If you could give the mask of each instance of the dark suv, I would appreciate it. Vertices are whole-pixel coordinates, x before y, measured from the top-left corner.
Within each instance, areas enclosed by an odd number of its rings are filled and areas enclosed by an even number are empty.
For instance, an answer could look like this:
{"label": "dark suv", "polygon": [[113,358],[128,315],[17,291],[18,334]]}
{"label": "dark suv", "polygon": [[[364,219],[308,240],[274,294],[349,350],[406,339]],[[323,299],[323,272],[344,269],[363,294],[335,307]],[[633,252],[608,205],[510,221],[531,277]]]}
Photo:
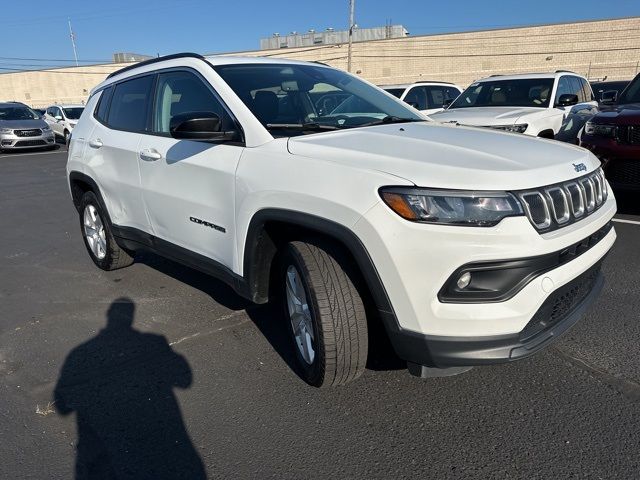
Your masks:
{"label": "dark suv", "polygon": [[610,99],[610,105],[605,107],[586,124],[581,140],[581,145],[596,154],[602,162],[606,176],[613,188],[621,190],[640,190],[640,74],[633,80],[619,96],[616,102],[614,92],[603,92],[603,100]]}

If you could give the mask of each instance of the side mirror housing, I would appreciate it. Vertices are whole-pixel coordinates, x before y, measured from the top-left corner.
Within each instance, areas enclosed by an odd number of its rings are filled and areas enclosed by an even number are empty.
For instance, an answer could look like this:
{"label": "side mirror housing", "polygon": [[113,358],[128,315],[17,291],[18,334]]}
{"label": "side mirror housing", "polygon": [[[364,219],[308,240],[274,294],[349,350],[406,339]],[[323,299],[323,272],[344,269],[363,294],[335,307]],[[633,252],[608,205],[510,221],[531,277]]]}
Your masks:
{"label": "side mirror housing", "polygon": [[63,120],[63,117],[59,115],[56,115],[54,118],[59,121]]}
{"label": "side mirror housing", "polygon": [[600,100],[602,104],[609,105],[615,104],[617,100],[618,92],[614,90],[610,90],[612,91],[607,91],[603,92],[601,96],[601,100]]}
{"label": "side mirror housing", "polygon": [[237,131],[221,131],[221,120],[219,116],[212,112],[201,111],[199,112],[187,112],[173,116],[170,122],[170,133],[172,137],[178,139],[215,142],[234,140],[237,136]]}
{"label": "side mirror housing", "polygon": [[574,94],[564,94],[559,97],[557,104],[557,106],[561,106],[563,107],[576,105],[578,102],[578,96]]}

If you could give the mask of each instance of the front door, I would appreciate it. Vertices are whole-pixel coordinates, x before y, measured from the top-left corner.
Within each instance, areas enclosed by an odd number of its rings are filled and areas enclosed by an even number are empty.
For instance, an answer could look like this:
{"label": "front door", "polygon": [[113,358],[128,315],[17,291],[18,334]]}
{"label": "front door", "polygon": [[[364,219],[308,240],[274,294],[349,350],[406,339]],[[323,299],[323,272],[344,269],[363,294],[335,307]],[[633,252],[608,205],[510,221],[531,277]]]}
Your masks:
{"label": "front door", "polygon": [[189,112],[213,112],[221,118],[224,131],[235,128],[234,121],[210,85],[193,70],[174,70],[158,74],[150,135],[143,135],[138,151],[142,190],[147,211],[155,236],[170,243],[205,256],[232,269],[235,256],[235,171],[244,147],[236,144],[219,144],[175,139],[170,136],[169,129],[171,118],[176,115]]}

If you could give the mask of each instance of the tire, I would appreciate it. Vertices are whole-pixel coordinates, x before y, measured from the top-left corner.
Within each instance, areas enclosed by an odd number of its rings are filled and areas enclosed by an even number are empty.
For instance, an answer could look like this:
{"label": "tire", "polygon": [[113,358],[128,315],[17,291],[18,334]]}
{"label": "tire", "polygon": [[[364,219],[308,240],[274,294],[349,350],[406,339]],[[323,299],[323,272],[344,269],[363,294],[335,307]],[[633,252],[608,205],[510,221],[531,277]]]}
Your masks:
{"label": "tire", "polygon": [[63,136],[65,146],[68,146],[69,142],[69,137],[70,135],[68,131],[64,129]]}
{"label": "tire", "polygon": [[[366,314],[362,299],[343,265],[348,265],[337,248],[296,241],[286,245],[281,257],[278,280],[281,287],[281,299],[295,353],[302,378],[312,386],[321,387],[343,385],[357,378],[364,372],[368,351],[368,338]],[[292,295],[299,300],[298,310]],[[304,292],[306,298],[302,299],[300,292]],[[304,305],[306,299],[306,311]]]}
{"label": "tire", "polygon": [[127,252],[118,246],[112,234],[110,220],[101,206],[94,192],[90,191],[85,193],[81,199],[79,213],[80,228],[85,246],[89,254],[95,265],[104,270],[114,270],[131,265],[134,261],[132,256]]}

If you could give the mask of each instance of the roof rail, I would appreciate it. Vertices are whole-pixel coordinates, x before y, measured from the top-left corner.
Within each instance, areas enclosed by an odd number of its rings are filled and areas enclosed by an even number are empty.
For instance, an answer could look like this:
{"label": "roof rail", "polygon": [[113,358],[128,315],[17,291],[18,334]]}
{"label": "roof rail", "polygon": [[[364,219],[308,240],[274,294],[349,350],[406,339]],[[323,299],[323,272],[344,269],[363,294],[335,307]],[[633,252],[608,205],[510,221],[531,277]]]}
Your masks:
{"label": "roof rail", "polygon": [[206,58],[200,54],[188,52],[183,52],[185,53],[180,53],[163,56],[151,59],[136,63],[115,71],[108,75],[107,78],[108,79],[125,72],[136,68],[156,63],[163,61],[168,60],[179,58],[195,58],[203,60]]}
{"label": "roof rail", "polygon": [[570,73],[575,74],[575,72],[569,70],[565,70],[561,69],[562,70],[556,70],[555,73]]}
{"label": "roof rail", "polygon": [[413,82],[417,84],[424,83],[439,83],[443,84],[454,85],[454,83],[450,82],[443,81],[437,80],[419,80],[415,82]]}

